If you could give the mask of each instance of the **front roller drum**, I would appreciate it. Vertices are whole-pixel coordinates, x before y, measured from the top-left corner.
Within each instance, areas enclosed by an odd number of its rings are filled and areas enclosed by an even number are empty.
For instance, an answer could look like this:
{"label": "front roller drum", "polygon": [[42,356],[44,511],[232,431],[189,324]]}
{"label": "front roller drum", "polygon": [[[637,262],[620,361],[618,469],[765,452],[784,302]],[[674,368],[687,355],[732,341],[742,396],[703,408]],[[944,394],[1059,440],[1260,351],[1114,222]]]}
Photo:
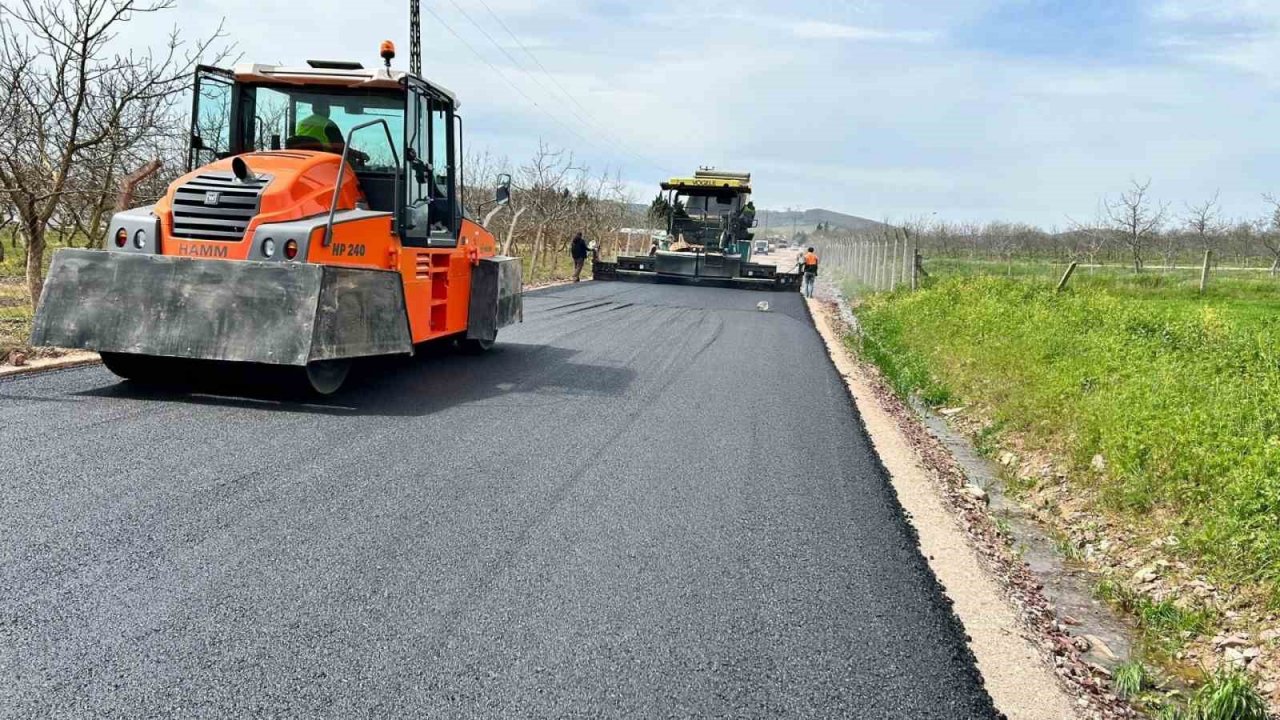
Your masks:
{"label": "front roller drum", "polygon": [[144,355],[112,352],[101,352],[100,356],[105,367],[111,372],[121,378],[146,384],[165,385],[183,384],[190,378],[180,359]]}
{"label": "front roller drum", "polygon": [[102,352],[101,356],[104,366],[115,375],[138,385],[173,388],[209,384],[220,384],[227,381],[257,386],[283,388],[289,391],[326,396],[337,392],[348,377],[352,364],[350,359],[318,361],[299,367],[203,361],[112,352]]}
{"label": "front roller drum", "polygon": [[93,250],[63,249],[55,255],[33,325],[32,345],[97,350],[112,373],[140,382],[167,382],[169,377],[189,374],[204,380],[219,376],[291,374],[319,394],[334,393],[346,378],[354,357],[413,353],[401,278],[397,272],[301,263],[277,263],[200,259]]}

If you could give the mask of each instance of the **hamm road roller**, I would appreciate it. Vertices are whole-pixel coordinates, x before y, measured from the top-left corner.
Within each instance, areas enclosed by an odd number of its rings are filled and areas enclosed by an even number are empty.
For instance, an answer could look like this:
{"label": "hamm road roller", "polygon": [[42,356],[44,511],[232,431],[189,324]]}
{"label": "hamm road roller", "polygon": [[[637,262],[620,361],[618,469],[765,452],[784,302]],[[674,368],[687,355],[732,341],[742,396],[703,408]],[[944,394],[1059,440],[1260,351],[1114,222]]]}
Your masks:
{"label": "hamm road roller", "polygon": [[[61,249],[54,257],[34,321],[32,344],[99,351],[107,368],[126,379],[163,380],[188,360],[216,374],[222,362],[284,367],[316,393],[329,394],[340,388],[355,357],[413,353],[416,344],[449,338],[475,352],[492,346],[499,328],[523,319],[521,269],[518,259],[495,255],[495,238],[463,211],[462,126],[455,95],[415,73],[391,69],[394,47],[383,43],[383,64],[370,70],[355,62],[311,61],[302,69],[254,64],[226,70],[202,66],[196,72],[188,169],[155,205],[116,213],[108,227],[104,250]],[[500,179],[495,204],[509,198],[509,178]]]}

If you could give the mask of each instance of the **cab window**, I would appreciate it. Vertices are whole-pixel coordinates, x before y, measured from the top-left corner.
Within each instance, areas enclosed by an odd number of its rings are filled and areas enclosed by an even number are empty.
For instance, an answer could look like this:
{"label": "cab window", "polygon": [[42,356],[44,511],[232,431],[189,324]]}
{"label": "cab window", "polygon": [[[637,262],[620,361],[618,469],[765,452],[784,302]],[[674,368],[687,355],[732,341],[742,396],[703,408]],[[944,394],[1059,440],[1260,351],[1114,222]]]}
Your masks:
{"label": "cab window", "polygon": [[457,232],[454,209],[456,201],[453,171],[451,137],[452,112],[448,102],[415,88],[410,92],[406,148],[406,202],[403,223],[403,236],[408,243],[436,246],[456,244]]}
{"label": "cab window", "polygon": [[285,149],[302,149],[342,153],[348,136],[357,126],[376,120],[384,121],[390,131],[392,146],[380,124],[359,130],[351,138],[350,161],[357,172],[363,171],[395,173],[397,156],[404,154],[400,145],[404,136],[404,108],[401,96],[377,92],[353,91],[320,93],[310,89],[260,86],[251,89],[251,113],[245,113],[248,124],[246,136],[253,139],[249,146],[261,150],[270,149],[281,141]]}
{"label": "cab window", "polygon": [[188,158],[188,170],[233,154],[232,139],[232,103],[234,82],[230,71],[201,65],[197,70],[194,83],[191,143]]}

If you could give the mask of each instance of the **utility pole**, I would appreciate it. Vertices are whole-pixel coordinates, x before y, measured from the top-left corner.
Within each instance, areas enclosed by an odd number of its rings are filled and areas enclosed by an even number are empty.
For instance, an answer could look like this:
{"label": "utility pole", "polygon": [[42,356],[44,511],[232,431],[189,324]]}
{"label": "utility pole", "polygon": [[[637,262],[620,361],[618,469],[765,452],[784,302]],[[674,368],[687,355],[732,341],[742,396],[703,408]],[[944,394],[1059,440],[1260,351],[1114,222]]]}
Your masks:
{"label": "utility pole", "polygon": [[420,9],[420,0],[410,0],[410,74],[421,78],[421,32]]}

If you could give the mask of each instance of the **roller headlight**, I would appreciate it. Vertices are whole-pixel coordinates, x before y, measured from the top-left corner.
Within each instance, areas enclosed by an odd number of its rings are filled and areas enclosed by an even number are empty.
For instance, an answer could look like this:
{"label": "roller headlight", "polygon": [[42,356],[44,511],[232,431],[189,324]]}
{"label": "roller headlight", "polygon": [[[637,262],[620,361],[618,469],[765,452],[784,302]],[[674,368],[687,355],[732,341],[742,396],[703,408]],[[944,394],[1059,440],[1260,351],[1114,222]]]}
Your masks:
{"label": "roller headlight", "polygon": [[276,245],[275,240],[269,237],[264,239],[261,245],[261,251],[264,257],[270,258],[274,256],[276,249]]}
{"label": "roller headlight", "polygon": [[145,230],[139,229],[133,234],[133,244],[135,248],[141,250],[146,246],[146,241],[147,239]]}

